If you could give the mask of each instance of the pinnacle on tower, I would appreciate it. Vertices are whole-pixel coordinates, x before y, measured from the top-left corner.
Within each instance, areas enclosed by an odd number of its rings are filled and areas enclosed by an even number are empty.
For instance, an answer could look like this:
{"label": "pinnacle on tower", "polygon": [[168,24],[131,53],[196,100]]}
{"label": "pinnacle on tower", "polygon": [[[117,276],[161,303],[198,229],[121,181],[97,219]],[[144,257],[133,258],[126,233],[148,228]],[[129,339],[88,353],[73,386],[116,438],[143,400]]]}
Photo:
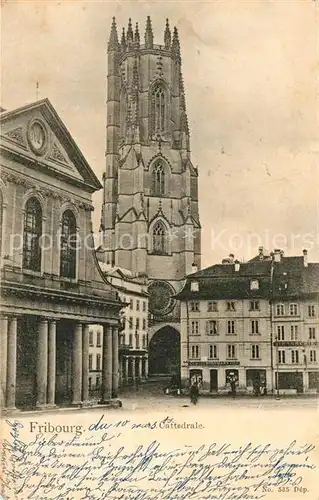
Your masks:
{"label": "pinnacle on tower", "polygon": [[148,48],[153,48],[153,34],[150,16],[147,16],[146,26],[145,35],[145,47]]}
{"label": "pinnacle on tower", "polygon": [[126,51],[127,45],[126,40],[125,29],[123,26],[121,41],[121,49],[124,51]]}
{"label": "pinnacle on tower", "polygon": [[166,25],[164,35],[164,44],[166,49],[169,50],[171,46],[171,33],[169,25],[169,21],[170,20],[166,19]]}
{"label": "pinnacle on tower", "polygon": [[172,52],[180,61],[180,46],[178,34],[178,31],[176,27],[174,27],[173,37],[172,44]]}
{"label": "pinnacle on tower", "polygon": [[118,50],[119,46],[116,23],[115,18],[116,17],[113,17],[112,22],[109,40],[108,45],[108,50]]}
{"label": "pinnacle on tower", "polygon": [[140,46],[140,37],[138,23],[136,23],[134,38],[134,43],[137,48]]}
{"label": "pinnacle on tower", "polygon": [[131,18],[129,18],[129,20],[127,34],[126,38],[127,42],[127,46],[130,47],[132,45],[133,41],[133,32]]}

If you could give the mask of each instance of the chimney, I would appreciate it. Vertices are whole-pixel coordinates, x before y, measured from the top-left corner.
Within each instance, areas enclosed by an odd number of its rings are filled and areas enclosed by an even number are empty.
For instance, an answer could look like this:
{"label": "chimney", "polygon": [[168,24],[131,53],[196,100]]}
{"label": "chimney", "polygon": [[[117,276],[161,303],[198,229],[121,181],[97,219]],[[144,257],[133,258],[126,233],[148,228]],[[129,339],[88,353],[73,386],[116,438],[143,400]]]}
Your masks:
{"label": "chimney", "polygon": [[222,264],[229,264],[230,262],[229,258],[226,258],[222,259]]}
{"label": "chimney", "polygon": [[303,251],[303,261],[304,267],[308,267],[308,252],[305,248]]}
{"label": "chimney", "polygon": [[238,272],[240,269],[240,263],[237,259],[234,263],[235,264],[234,269],[235,267],[235,272]]}
{"label": "chimney", "polygon": [[264,260],[264,247],[262,246],[261,245],[258,249],[259,253],[259,257],[260,261]]}
{"label": "chimney", "polygon": [[229,262],[232,264],[234,261],[234,254],[229,254]]}
{"label": "chimney", "polygon": [[198,268],[196,264],[197,263],[193,263],[191,267],[191,273],[196,273],[198,270]]}
{"label": "chimney", "polygon": [[282,254],[280,249],[274,249],[273,258],[274,262],[281,262],[281,258]]}

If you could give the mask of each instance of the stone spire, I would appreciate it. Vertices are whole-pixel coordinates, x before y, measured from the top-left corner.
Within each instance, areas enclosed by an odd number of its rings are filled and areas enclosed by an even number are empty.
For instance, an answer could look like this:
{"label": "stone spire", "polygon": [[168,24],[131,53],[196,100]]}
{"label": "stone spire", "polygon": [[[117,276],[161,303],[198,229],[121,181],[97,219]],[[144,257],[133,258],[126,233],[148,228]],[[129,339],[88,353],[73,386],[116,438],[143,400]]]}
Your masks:
{"label": "stone spire", "polygon": [[176,27],[174,27],[173,37],[172,44],[172,52],[175,57],[180,61],[180,46],[178,34],[178,31]]}
{"label": "stone spire", "polygon": [[145,47],[148,48],[153,48],[153,33],[152,29],[151,20],[150,16],[147,16],[146,26],[145,35]]}
{"label": "stone spire", "polygon": [[136,23],[134,38],[134,44],[136,48],[139,48],[140,46],[140,37],[138,23]]}
{"label": "stone spire", "polygon": [[127,46],[130,47],[133,43],[133,32],[131,18],[129,18],[128,28],[127,31],[126,38],[127,42]]}
{"label": "stone spire", "polygon": [[166,49],[169,50],[171,46],[171,33],[169,25],[169,21],[170,20],[166,19],[166,25],[164,35],[164,44]]}
{"label": "stone spire", "polygon": [[109,40],[108,45],[108,50],[118,50],[119,46],[116,23],[115,18],[116,17],[113,17],[112,22]]}
{"label": "stone spire", "polygon": [[121,41],[121,49],[124,51],[126,51],[127,47],[125,31],[125,29],[123,26]]}

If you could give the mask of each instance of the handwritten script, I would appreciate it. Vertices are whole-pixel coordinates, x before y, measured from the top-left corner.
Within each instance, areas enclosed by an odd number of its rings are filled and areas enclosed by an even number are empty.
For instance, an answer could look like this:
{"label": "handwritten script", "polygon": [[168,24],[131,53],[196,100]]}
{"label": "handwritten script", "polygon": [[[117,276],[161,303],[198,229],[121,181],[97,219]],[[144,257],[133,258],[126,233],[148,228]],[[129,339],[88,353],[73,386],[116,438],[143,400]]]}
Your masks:
{"label": "handwritten script", "polygon": [[87,427],[77,426],[72,433],[64,432],[60,425],[59,432],[49,432],[52,428],[16,420],[7,419],[4,423],[8,438],[4,440],[1,458],[2,474],[1,494],[3,498],[43,500],[101,500],[105,499],[150,500],[212,499],[229,500],[271,498],[274,491],[294,491],[307,492],[307,486],[304,482],[305,470],[314,471],[314,444],[293,441],[277,448],[270,443],[245,442],[238,446],[225,442],[219,442],[213,437],[195,445],[183,445],[179,439],[177,447],[174,440],[165,438],[165,430],[154,433],[151,429],[163,429],[170,418],[166,417],[163,421],[145,427],[128,420],[119,421],[114,424],[102,423],[101,417]]}

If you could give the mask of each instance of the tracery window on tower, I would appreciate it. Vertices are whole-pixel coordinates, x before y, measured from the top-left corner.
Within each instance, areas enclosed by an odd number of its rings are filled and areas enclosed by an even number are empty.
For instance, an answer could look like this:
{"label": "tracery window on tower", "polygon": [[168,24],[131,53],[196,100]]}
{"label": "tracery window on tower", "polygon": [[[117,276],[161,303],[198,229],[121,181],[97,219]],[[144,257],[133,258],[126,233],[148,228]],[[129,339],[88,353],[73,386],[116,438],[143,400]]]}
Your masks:
{"label": "tracery window on tower", "polygon": [[158,160],[154,165],[152,171],[152,194],[156,196],[161,196],[165,194],[165,169],[162,161]]}
{"label": "tracery window on tower", "polygon": [[161,83],[158,83],[153,86],[151,93],[151,130],[153,135],[164,133],[166,128],[167,104],[167,98],[165,89]]}
{"label": "tracery window on tower", "polygon": [[166,228],[162,221],[157,221],[154,226],[152,232],[152,250],[154,254],[160,255],[164,255],[168,253],[167,248],[167,233]]}

